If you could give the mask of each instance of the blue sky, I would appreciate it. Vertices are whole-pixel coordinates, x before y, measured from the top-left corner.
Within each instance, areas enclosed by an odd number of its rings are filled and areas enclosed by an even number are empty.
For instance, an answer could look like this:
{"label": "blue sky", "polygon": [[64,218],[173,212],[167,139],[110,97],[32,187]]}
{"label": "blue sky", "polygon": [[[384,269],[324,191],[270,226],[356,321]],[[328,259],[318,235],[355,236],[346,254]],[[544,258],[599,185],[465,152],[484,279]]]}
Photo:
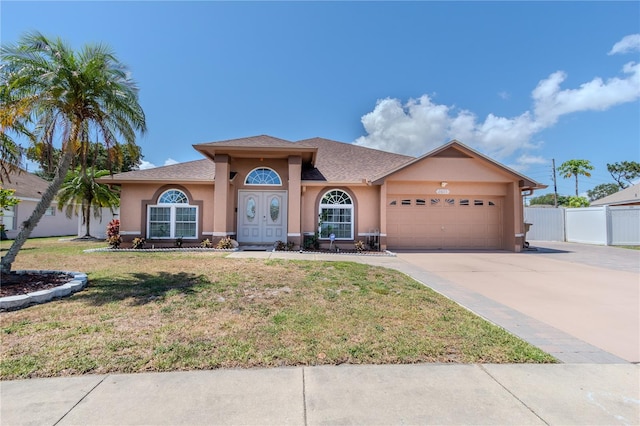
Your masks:
{"label": "blue sky", "polygon": [[[294,141],[317,136],[417,156],[454,138],[543,183],[551,185],[551,158],[558,164],[575,157],[590,160],[596,167],[591,178],[580,179],[581,192],[612,180],[605,163],[640,160],[640,2],[126,2],[0,1],[2,43],[14,43],[26,32],[36,30],[53,37],[57,35],[77,49],[84,44],[102,42],[110,45],[138,83],[149,130],[140,140],[146,168],[203,158],[192,148],[192,144],[263,134]],[[574,181],[558,178],[559,193],[572,194]]]}

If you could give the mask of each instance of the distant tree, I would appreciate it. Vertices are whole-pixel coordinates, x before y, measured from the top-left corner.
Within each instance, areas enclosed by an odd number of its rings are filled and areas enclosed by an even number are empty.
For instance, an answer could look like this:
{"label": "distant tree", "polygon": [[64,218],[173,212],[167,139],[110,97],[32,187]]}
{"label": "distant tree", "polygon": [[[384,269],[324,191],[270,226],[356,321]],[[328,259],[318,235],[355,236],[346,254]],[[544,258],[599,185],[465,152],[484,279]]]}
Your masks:
{"label": "distant tree", "polygon": [[589,201],[586,197],[576,196],[571,196],[570,198],[569,196],[567,207],[587,207],[590,205]]}
{"label": "distant tree", "polygon": [[[543,195],[531,198],[528,205],[549,205],[554,206],[554,193],[549,193]],[[569,197],[562,195],[558,195],[557,204],[559,206],[567,205]]]}
{"label": "distant tree", "polygon": [[3,273],[8,273],[18,253],[51,204],[61,186],[74,159],[82,157],[83,147],[88,141],[88,135],[94,132],[107,147],[118,145],[122,141],[126,144],[135,144],[136,133],[146,131],[145,115],[139,103],[138,89],[125,67],[105,45],[89,45],[76,52],[60,39],[51,40],[39,33],[33,33],[23,37],[17,45],[1,46],[0,88],[2,107],[23,126],[33,123],[34,140],[51,145],[61,142],[62,153],[56,167],[55,177],[42,195],[29,218],[22,223],[22,228],[9,249],[1,259],[0,268]]}
{"label": "distant tree", "polygon": [[620,186],[615,183],[607,183],[598,185],[591,190],[588,190],[587,193],[590,202],[592,202],[617,192],[620,190]]}
{"label": "distant tree", "polygon": [[99,183],[95,180],[110,174],[109,170],[96,170],[93,168],[88,168],[84,171],[79,167],[72,171],[69,171],[57,195],[59,211],[65,209],[66,216],[70,218],[75,213],[81,208],[83,223],[85,226],[85,237],[90,237],[90,224],[93,209],[93,216],[97,219],[102,219],[102,207],[109,207],[113,213],[115,208],[119,206],[119,191],[113,189],[108,185]]}
{"label": "distant tree", "polygon": [[[114,173],[127,172],[138,168],[143,157],[140,147],[136,145],[118,145],[107,148],[102,143],[87,143],[85,152],[79,153],[79,157],[75,159],[74,163],[81,163],[99,170],[108,170]],[[52,180],[55,173],[55,169],[60,157],[61,150],[50,145],[42,143],[36,143],[27,149],[26,153],[26,157],[39,165],[39,170],[34,173],[47,180]]]}
{"label": "distant tree", "polygon": [[623,161],[610,164],[607,164],[607,169],[613,178],[619,185],[620,189],[623,189],[634,183],[631,181],[640,177],[640,163],[633,161]]}
{"label": "distant tree", "polygon": [[575,177],[575,196],[578,197],[579,196],[578,183],[578,176],[581,175],[588,177],[592,177],[589,171],[594,169],[593,165],[588,160],[576,159],[564,161],[558,168],[558,172],[565,178]]}
{"label": "distant tree", "polygon": [[5,213],[9,208],[14,206],[22,200],[14,196],[16,190],[12,189],[8,189],[0,187],[0,239],[5,239],[5,226],[3,221]]}

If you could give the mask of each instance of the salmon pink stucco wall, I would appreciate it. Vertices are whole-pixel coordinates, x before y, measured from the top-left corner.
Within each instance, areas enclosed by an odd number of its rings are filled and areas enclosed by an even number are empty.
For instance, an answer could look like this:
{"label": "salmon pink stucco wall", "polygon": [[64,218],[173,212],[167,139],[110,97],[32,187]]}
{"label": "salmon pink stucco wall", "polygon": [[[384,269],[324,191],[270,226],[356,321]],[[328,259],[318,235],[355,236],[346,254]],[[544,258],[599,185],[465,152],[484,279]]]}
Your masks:
{"label": "salmon pink stucco wall", "polygon": [[199,227],[200,235],[205,237],[213,231],[213,183],[201,184],[182,184],[148,183],[142,184],[126,183],[121,193],[120,222],[120,232],[123,239],[128,240],[141,236],[146,238],[146,204],[155,204],[159,196],[166,190],[173,188],[185,191],[189,197],[189,202],[199,205],[201,220]]}

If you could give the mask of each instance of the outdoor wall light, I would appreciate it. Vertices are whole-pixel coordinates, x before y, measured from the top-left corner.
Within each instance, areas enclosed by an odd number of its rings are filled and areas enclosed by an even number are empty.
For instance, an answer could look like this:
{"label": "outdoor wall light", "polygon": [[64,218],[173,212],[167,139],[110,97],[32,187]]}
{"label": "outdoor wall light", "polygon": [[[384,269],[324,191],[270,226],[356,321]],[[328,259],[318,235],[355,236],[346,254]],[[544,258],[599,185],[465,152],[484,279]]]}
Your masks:
{"label": "outdoor wall light", "polygon": [[440,184],[442,188],[446,187],[448,184],[448,182],[444,181],[443,180]]}

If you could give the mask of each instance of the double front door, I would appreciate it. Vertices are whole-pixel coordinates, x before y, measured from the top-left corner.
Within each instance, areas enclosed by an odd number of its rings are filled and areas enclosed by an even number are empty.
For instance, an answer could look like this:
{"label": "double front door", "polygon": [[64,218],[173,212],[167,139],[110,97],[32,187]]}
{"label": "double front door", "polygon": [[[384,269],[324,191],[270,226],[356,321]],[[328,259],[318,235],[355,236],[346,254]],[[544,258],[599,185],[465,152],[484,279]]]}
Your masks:
{"label": "double front door", "polygon": [[278,240],[286,242],[287,238],[287,191],[258,191],[240,190],[238,193],[238,210],[237,214],[238,226],[237,239],[239,243],[271,244]]}

